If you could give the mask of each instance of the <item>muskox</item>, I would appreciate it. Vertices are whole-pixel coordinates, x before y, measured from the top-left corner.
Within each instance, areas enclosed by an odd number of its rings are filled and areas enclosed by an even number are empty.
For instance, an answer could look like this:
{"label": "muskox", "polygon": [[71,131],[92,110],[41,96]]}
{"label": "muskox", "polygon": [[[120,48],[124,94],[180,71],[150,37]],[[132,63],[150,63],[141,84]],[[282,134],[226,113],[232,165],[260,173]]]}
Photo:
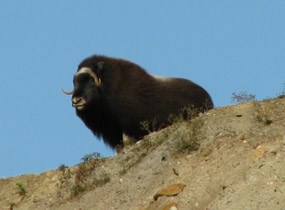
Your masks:
{"label": "muskox", "polygon": [[66,94],[72,95],[72,106],[76,108],[76,113],[90,130],[98,137],[102,137],[105,143],[114,149],[123,146],[123,134],[131,137],[136,140],[142,139],[144,135],[148,134],[148,129],[142,129],[142,122],[153,122],[151,128],[155,130],[171,124],[170,115],[180,115],[182,111],[186,108],[194,109],[199,112],[203,112],[214,107],[210,96],[203,88],[189,80],[178,78],[166,78],[153,76],[149,74],[141,67],[129,61],[103,56],[94,55],[86,59],[81,62],[73,79],[74,87],[73,91],[62,91]]}

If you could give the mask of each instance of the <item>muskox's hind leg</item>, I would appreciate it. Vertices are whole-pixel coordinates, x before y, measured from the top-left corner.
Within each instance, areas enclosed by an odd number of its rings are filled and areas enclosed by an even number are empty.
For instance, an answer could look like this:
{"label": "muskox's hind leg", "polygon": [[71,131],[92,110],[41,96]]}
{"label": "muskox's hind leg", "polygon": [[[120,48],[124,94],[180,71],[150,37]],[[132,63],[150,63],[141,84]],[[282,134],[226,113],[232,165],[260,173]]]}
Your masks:
{"label": "muskox's hind leg", "polygon": [[117,145],[115,149],[116,153],[118,154],[122,152],[124,147],[124,145]]}

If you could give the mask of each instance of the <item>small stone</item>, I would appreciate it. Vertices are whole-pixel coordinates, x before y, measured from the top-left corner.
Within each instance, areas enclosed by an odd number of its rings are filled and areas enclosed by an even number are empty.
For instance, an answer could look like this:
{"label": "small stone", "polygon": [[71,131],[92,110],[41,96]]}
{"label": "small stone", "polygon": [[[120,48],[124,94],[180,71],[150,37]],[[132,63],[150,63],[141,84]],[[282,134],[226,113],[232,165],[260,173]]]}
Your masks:
{"label": "small stone", "polygon": [[171,168],[173,169],[173,173],[178,176],[179,176],[179,174],[175,168]]}
{"label": "small stone", "polygon": [[265,146],[261,145],[257,147],[253,152],[252,158],[254,162],[255,162],[262,158],[266,154],[267,150],[267,148]]}
{"label": "small stone", "polygon": [[201,155],[204,157],[206,157],[210,155],[212,153],[213,149],[212,147],[208,147],[206,148],[201,151]]}
{"label": "small stone", "polygon": [[240,140],[245,140],[245,136],[246,135],[242,134],[238,137],[239,139]]}
{"label": "small stone", "polygon": [[182,192],[184,188],[187,185],[183,184],[175,184],[171,185],[161,189],[153,196],[154,200],[157,200],[159,197],[164,196],[175,196],[181,192]]}
{"label": "small stone", "polygon": [[145,208],[140,209],[143,210],[155,210],[153,209],[158,210],[178,210],[177,205],[177,203],[173,202],[169,202],[157,201],[153,201]]}

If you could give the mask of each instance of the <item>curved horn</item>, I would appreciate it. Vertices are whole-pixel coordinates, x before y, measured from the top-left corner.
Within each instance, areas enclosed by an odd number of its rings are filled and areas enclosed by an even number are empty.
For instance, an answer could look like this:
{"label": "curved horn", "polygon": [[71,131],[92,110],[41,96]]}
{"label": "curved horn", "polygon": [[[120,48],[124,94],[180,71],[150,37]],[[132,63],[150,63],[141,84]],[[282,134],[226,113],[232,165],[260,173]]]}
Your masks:
{"label": "curved horn", "polygon": [[83,68],[80,68],[76,74],[75,75],[75,76],[83,73],[88,73],[94,80],[97,87],[99,87],[101,84],[101,79],[99,78],[98,77],[90,68],[86,67],[81,67]]}
{"label": "curved horn", "polygon": [[62,92],[67,95],[71,95],[75,92],[73,91],[66,91],[62,88],[61,87]]}

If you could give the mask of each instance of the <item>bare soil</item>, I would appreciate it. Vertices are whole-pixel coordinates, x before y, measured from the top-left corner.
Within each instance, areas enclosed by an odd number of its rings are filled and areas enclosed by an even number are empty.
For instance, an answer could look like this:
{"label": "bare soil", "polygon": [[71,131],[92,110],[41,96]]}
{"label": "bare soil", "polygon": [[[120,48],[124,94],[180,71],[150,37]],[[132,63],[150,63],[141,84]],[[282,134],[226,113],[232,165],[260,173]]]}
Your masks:
{"label": "bare soil", "polygon": [[261,102],[253,102],[211,110],[188,122],[178,122],[168,128],[150,134],[143,140],[133,145],[127,145],[118,156],[107,158],[92,158],[76,166],[68,168],[64,167],[39,174],[29,174],[10,178],[0,179],[0,209],[28,209],[93,210],[134,210],[177,209],[181,210],[204,209],[212,210],[245,209],[253,210],[272,209],[285,210],[285,98],[278,98]]}

